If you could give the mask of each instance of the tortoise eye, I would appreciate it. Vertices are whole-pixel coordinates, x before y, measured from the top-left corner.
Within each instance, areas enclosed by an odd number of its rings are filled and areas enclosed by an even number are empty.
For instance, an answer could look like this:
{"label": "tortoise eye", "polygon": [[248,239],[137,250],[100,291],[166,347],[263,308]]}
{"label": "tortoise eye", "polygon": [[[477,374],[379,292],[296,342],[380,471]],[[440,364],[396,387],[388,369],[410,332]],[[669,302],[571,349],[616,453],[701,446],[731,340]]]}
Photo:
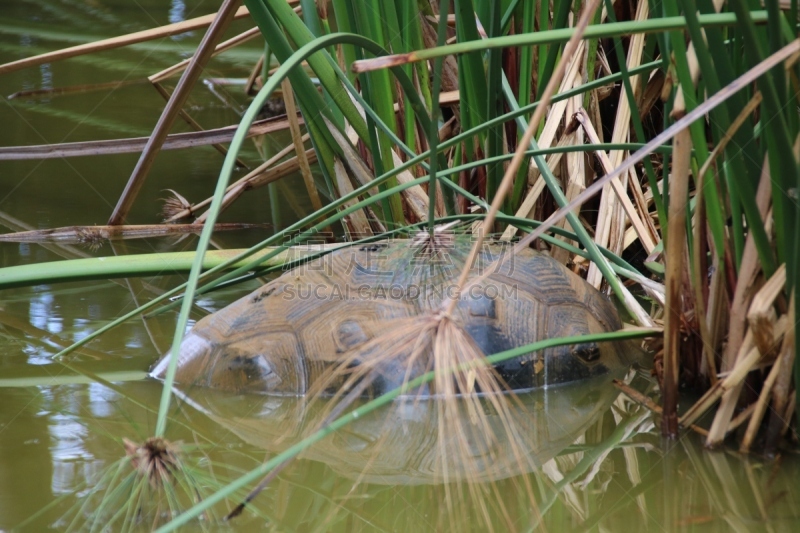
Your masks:
{"label": "tortoise eye", "polygon": [[600,357],[600,353],[599,346],[595,343],[584,343],[586,344],[581,344],[574,347],[573,353],[585,361],[590,362],[596,360]]}

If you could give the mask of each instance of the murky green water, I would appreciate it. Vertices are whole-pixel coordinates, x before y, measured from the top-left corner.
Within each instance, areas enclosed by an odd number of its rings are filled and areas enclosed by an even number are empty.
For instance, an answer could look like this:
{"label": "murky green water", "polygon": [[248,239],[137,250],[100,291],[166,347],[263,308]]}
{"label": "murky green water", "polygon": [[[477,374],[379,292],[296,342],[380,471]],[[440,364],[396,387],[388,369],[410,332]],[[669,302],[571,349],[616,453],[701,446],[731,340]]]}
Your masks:
{"label": "murky green water", "polygon": [[[277,531],[408,531],[473,530],[628,531],[797,531],[799,462],[791,454],[774,463],[726,452],[707,453],[692,434],[667,447],[660,440],[650,415],[617,395],[605,381],[526,395],[513,414],[520,430],[517,452],[503,439],[489,441],[467,432],[473,468],[465,471],[453,439],[434,439],[439,420],[432,403],[400,403],[361,420],[323,443],[286,469],[254,503],[253,509],[226,527],[205,519],[203,527],[249,531],[269,527]],[[175,277],[63,284],[2,291],[0,303],[0,530],[12,529],[25,521],[23,531],[101,528],[116,508],[94,515],[97,499],[82,507],[89,489],[107,484],[106,470],[123,456],[122,437],[140,442],[153,434],[161,385],[143,378],[144,372],[169,345],[175,318],[170,313],[148,321],[134,320],[92,343],[65,366],[51,361],[55,352],[180,281]],[[233,396],[205,391],[189,391],[174,407],[167,436],[192,446],[200,485],[208,492],[214,485],[203,481],[210,470],[222,485],[297,441],[313,424],[315,412],[296,399]],[[0,161],[0,223],[3,231],[105,223],[138,157],[134,154],[38,161]],[[215,2],[88,0],[81,2],[0,0],[0,62],[212,12]],[[148,135],[164,102],[147,83],[138,83],[114,90],[0,101],[0,147]],[[0,93],[143,78],[188,56],[201,36],[196,32],[83,58],[76,58],[0,76]],[[166,188],[197,201],[211,194],[222,159],[211,147],[161,153],[130,218],[135,224],[156,222]],[[85,247],[0,243],[0,266],[23,265],[75,257],[192,249],[195,238],[128,241],[94,250]],[[207,128],[236,124],[238,107],[246,103],[239,86],[196,89],[189,104],[194,117]],[[256,43],[215,59],[208,75],[219,78],[244,77],[258,55]],[[270,222],[268,194],[263,190],[250,193],[222,218],[234,222]],[[299,179],[289,178],[282,194],[280,220],[289,221],[308,205]],[[266,237],[268,229],[218,234],[214,240],[223,247],[247,246]],[[218,308],[252,288],[252,284],[201,299],[194,317]],[[286,146],[286,135],[263,141],[267,152]],[[651,385],[640,375],[632,383],[643,390]],[[248,147],[249,161],[256,161],[256,148]],[[232,31],[246,29],[248,23],[236,22]],[[105,381],[91,381],[85,374],[100,375]],[[441,484],[445,468],[450,484]]]}

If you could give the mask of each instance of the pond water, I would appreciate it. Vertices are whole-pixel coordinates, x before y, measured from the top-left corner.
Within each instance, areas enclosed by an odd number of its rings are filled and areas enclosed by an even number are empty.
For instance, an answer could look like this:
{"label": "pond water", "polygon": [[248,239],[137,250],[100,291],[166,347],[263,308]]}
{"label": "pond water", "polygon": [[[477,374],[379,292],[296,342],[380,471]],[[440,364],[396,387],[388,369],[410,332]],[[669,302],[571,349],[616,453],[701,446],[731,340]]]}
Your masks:
{"label": "pond water", "polygon": [[[773,462],[725,451],[707,453],[698,437],[690,432],[674,443],[662,443],[649,413],[618,394],[606,379],[596,383],[552,389],[524,396],[514,415],[520,429],[517,449],[501,437],[490,442],[470,433],[469,416],[462,426],[474,469],[462,470],[450,434],[435,439],[440,420],[432,404],[401,402],[360,420],[286,468],[238,519],[224,526],[209,516],[200,525],[210,530],[343,531],[537,530],[562,531],[797,531],[800,461],[790,453]],[[93,342],[62,364],[51,359],[59,350],[181,281],[183,276],[44,285],[1,291],[0,305],[0,530],[101,530],[117,508],[99,507],[90,489],[108,484],[108,472],[124,455],[122,437],[140,443],[154,433],[161,385],[145,378],[145,370],[169,347],[176,316],[168,313],[146,321],[135,319]],[[194,32],[130,47],[43,65],[0,76],[0,94],[117,81],[137,82],[115,89],[21,98],[0,101],[0,147],[146,136],[156,122],[164,101],[144,78],[189,56],[202,35]],[[315,408],[291,398],[243,397],[190,389],[173,405],[167,436],[188,446],[204,494],[252,469],[298,440],[314,424]],[[2,232],[105,223],[139,155],[125,154],[36,161],[0,161],[0,224]],[[215,2],[171,0],[86,0],[81,2],[0,0],[0,63],[80,43],[207,14],[216,8]],[[157,223],[165,189],[173,189],[194,202],[211,195],[223,157],[211,147],[161,153],[129,219],[133,223]],[[0,243],[0,266],[25,265],[71,258],[193,249],[195,237],[118,241],[96,249],[79,245]],[[290,222],[309,208],[301,179],[295,175],[275,190],[282,213],[273,214],[267,189],[250,192],[222,217],[226,222]],[[217,86],[207,82],[195,89],[188,108],[206,129],[235,124],[245,100],[240,85]],[[206,73],[207,78],[245,78],[261,49],[255,42],[217,57]],[[199,300],[193,319],[223,306],[258,285],[254,281]],[[266,237],[271,228],[219,233],[214,244],[227,248],[250,246]],[[248,146],[244,157],[252,163],[290,143],[288,135],[280,134]],[[653,388],[647,375],[631,372],[632,385],[646,392]],[[130,519],[125,526],[146,531],[151,525]],[[228,34],[248,29],[248,22],[238,21]],[[231,508],[240,500],[232,499],[216,512]],[[190,131],[179,123],[173,131]],[[446,468],[449,484],[441,483]]]}

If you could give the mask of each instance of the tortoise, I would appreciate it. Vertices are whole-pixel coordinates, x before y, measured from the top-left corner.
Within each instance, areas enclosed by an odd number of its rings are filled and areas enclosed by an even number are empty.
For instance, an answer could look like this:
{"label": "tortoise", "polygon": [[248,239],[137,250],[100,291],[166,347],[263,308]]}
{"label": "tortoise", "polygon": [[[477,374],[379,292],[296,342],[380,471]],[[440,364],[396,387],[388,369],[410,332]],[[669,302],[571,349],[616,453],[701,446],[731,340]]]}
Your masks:
{"label": "tortoise", "polygon": [[[197,322],[181,345],[175,382],[183,386],[201,385],[231,391],[302,395],[353,350],[395,326],[398,320],[438,309],[445,297],[452,296],[455,282],[468,257],[472,244],[467,238],[452,236],[433,247],[413,240],[397,240],[345,247],[287,272],[248,295]],[[508,244],[493,243],[484,245],[470,269],[476,274],[503,255],[507,256],[498,270],[459,297],[454,315],[484,353],[488,355],[546,339],[619,330],[622,325],[615,306],[595,288],[549,255],[528,248],[514,255]],[[630,365],[635,349],[626,343],[585,344],[555,347],[523,355],[496,365],[495,369],[511,389],[524,390],[582,380]],[[365,358],[382,356],[388,361],[377,369],[378,375],[369,388],[375,394],[393,389],[428,369],[423,365],[406,369],[407,353],[379,354],[374,350],[361,355]],[[164,378],[169,357],[164,357],[151,371],[152,377]],[[393,350],[394,346],[382,346],[378,351]]]}

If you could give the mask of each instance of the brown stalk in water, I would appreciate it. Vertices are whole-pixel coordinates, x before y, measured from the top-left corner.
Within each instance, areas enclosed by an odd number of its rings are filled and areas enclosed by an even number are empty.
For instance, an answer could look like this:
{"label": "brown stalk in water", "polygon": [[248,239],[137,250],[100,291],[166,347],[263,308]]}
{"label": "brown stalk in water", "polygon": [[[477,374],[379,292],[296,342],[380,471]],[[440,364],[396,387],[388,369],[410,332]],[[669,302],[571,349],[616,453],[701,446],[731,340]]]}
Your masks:
{"label": "brown stalk in water", "polygon": [[[40,145],[0,147],[0,161],[7,160],[33,160],[140,152],[145,146],[149,137],[130,138]],[[228,126],[199,132],[181,133],[168,135],[161,150],[170,150],[230,142],[233,137],[238,126]],[[288,121],[284,116],[255,121],[247,133],[247,138],[255,136],[264,135],[288,129]],[[301,124],[303,117],[297,117]]]}
{"label": "brown stalk in water", "polygon": [[[206,131],[185,109],[178,109],[178,116],[192,129],[197,132],[202,132]],[[168,106],[171,96],[169,92],[158,82],[152,84],[157,93],[166,101]],[[228,152],[227,147],[219,143],[211,144],[224,158]],[[237,157],[236,161],[236,165],[246,169],[250,169],[241,159]],[[163,140],[166,141],[166,135]]]}
{"label": "brown stalk in water", "polygon": [[123,224],[144,181],[176,117],[187,100],[190,91],[202,72],[203,68],[210,58],[214,48],[214,44],[233,20],[239,0],[224,0],[219,10],[197,49],[190,65],[184,72],[159,119],[123,192],[108,222],[109,226]]}

